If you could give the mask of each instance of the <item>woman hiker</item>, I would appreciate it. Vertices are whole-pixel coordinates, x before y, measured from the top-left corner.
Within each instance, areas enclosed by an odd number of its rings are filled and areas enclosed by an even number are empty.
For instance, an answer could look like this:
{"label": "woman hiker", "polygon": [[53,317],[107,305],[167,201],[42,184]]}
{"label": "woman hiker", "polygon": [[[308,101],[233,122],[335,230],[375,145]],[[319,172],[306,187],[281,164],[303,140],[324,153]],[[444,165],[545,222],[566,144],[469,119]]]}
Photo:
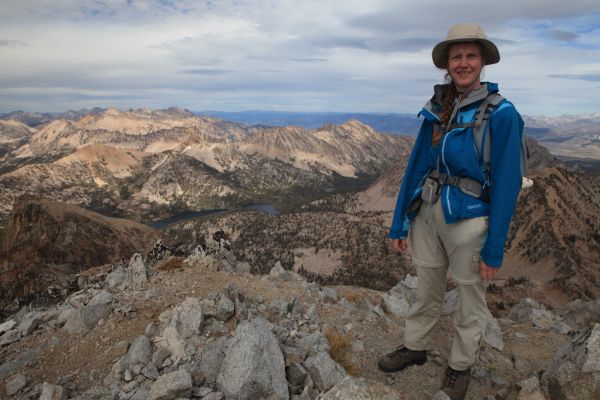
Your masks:
{"label": "woman hiker", "polygon": [[[492,279],[502,264],[505,241],[521,185],[520,155],[523,126],[522,118],[512,104],[497,94],[498,84],[480,81],[483,66],[500,62],[499,51],[477,24],[459,24],[451,28],[446,39],[435,46],[432,53],[434,66],[446,70],[446,84],[434,86],[434,96],[420,113],[424,119],[409,160],[398,197],[389,237],[394,251],[405,251],[410,236],[412,259],[418,274],[420,299],[405,321],[404,345],[380,358],[378,364],[384,372],[400,371],[410,365],[426,363],[428,340],[439,317],[449,272],[460,292],[460,306],[454,314],[454,335],[442,389],[453,400],[464,398],[470,379],[470,369],[476,361],[489,312],[486,305],[484,280]],[[479,125],[490,131],[488,136],[482,134],[482,142],[488,137],[489,159],[484,162],[484,143],[476,143],[475,133]]]}

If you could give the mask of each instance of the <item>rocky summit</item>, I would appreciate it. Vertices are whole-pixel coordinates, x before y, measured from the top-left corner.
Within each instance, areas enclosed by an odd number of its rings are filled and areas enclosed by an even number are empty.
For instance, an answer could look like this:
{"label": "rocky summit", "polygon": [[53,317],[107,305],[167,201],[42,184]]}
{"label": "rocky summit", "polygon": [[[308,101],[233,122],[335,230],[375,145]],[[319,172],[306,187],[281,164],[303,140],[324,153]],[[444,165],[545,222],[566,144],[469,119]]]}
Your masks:
{"label": "rocky summit", "polygon": [[[196,234],[201,240],[174,248],[160,241],[144,256],[134,252],[127,263],[111,264],[109,268],[80,277],[77,290],[58,303],[46,307],[24,306],[0,323],[0,388],[5,399],[245,399],[339,400],[352,399],[414,399],[443,398],[438,390],[446,364],[452,329],[450,316],[459,301],[457,289],[447,291],[442,314],[426,364],[388,375],[375,367],[378,356],[395,348],[401,341],[404,317],[418,298],[418,279],[410,275],[386,292],[351,286],[320,286],[277,264],[263,276],[248,273],[255,267],[236,258],[230,238],[216,227]],[[472,370],[472,382],[466,399],[597,399],[599,394],[600,301],[577,301],[552,310],[527,297],[502,315],[490,316],[478,363]]]}

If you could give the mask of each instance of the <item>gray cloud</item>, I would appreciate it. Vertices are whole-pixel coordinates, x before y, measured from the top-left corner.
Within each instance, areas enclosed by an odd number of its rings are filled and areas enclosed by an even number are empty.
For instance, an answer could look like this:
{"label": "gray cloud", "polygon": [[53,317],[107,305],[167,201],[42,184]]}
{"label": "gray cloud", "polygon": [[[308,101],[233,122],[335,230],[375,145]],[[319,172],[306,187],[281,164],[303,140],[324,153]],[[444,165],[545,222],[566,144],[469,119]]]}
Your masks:
{"label": "gray cloud", "polygon": [[596,73],[592,73],[576,74],[555,74],[547,75],[551,78],[571,79],[589,81],[600,81],[600,72]]}
{"label": "gray cloud", "polygon": [[223,69],[187,69],[189,70],[184,70],[180,72],[186,74],[201,75],[221,75],[229,73],[234,71]]}
{"label": "gray cloud", "polygon": [[21,41],[17,40],[0,39],[0,47],[19,47],[26,46],[27,44]]}
{"label": "gray cloud", "polygon": [[550,38],[557,40],[566,42],[570,42],[578,38],[580,35],[570,32],[558,29],[552,29],[547,32]]}

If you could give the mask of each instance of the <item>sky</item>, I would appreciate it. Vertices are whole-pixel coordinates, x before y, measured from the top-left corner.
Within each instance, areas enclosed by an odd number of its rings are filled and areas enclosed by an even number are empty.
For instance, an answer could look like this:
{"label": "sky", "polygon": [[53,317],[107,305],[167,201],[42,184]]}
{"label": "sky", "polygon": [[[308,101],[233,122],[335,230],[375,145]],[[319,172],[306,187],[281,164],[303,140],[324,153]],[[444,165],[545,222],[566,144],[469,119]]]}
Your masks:
{"label": "sky", "polygon": [[0,111],[62,112],[72,109],[103,107],[158,109],[179,106],[194,111],[210,110],[229,111],[257,110],[343,112],[417,113],[431,94],[433,85],[444,81],[444,72],[432,66],[431,51],[434,45],[445,38],[450,25],[462,22],[479,23],[501,51],[501,63],[485,67],[484,80],[498,82],[501,91],[523,114],[552,116],[600,112],[600,0],[505,0],[501,1],[431,0],[100,0],[0,0]]}

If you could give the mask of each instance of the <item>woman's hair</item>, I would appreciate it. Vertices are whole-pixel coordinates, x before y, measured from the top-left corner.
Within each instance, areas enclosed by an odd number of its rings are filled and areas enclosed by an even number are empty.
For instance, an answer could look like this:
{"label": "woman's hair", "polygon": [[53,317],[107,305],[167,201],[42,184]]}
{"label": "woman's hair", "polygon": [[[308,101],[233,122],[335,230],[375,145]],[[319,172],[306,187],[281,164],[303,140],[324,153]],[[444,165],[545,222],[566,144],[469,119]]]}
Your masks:
{"label": "woman's hair", "polygon": [[[455,101],[459,94],[453,82],[448,69],[445,74],[445,80],[448,85],[447,85],[446,89],[442,95],[440,116],[440,124],[438,128],[434,128],[432,132],[432,146],[437,147],[439,144],[449,122]],[[473,42],[478,45],[482,59],[482,65],[485,66],[486,55],[483,46],[478,42]],[[480,75],[480,79],[484,72],[483,66]],[[445,52],[448,53],[449,46]],[[447,53],[446,58],[448,57]]]}
{"label": "woman's hair", "polygon": [[439,144],[443,135],[444,134],[451,116],[453,106],[455,101],[458,96],[458,93],[449,73],[446,73],[445,79],[448,83],[446,89],[442,95],[440,116],[440,123],[439,127],[434,128],[432,132],[432,146],[437,147]]}

